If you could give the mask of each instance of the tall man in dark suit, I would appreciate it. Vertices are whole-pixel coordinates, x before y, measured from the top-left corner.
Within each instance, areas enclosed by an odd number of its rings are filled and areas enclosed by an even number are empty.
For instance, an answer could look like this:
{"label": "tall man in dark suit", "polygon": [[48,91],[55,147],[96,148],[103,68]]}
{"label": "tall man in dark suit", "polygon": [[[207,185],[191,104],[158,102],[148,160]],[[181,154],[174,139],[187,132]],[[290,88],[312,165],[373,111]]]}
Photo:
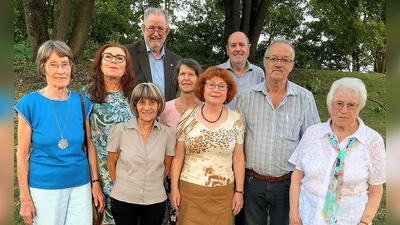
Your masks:
{"label": "tall man in dark suit", "polygon": [[144,14],[144,21],[141,27],[144,36],[144,40],[131,44],[127,44],[126,46],[132,56],[135,75],[139,83],[144,82],[153,82],[161,89],[167,101],[174,99],[176,97],[177,89],[173,81],[174,71],[177,61],[181,59],[181,57],[164,47],[165,40],[170,31],[169,22],[169,16],[165,10],[157,8],[148,8]]}

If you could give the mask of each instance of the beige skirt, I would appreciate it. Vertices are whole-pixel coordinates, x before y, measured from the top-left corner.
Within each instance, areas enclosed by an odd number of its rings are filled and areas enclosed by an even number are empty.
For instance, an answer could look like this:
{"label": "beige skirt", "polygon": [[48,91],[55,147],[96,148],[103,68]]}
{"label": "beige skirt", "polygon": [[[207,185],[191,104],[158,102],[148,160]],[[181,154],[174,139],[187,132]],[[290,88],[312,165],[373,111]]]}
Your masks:
{"label": "beige skirt", "polygon": [[180,181],[180,189],[181,199],[180,208],[177,225],[233,225],[232,202],[234,191],[234,183],[225,186],[215,187],[207,187],[198,185],[183,181]]}

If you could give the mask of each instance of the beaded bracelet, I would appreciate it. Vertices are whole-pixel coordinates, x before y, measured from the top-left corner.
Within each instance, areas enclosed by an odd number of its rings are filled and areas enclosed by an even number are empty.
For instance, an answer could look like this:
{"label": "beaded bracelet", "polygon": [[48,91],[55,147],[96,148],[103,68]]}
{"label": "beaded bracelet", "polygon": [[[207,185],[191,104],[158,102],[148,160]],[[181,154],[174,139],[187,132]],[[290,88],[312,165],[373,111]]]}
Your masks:
{"label": "beaded bracelet", "polygon": [[244,194],[244,191],[235,190],[235,194],[236,193]]}

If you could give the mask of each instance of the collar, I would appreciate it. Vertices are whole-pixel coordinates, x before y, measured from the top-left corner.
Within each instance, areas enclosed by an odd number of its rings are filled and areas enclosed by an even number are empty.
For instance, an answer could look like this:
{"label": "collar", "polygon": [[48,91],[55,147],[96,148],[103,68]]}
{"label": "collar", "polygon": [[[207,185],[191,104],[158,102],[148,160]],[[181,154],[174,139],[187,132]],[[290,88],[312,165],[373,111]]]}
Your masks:
{"label": "collar", "polygon": [[[140,130],[139,126],[137,122],[137,118],[134,118],[130,120],[123,125],[128,129],[134,129],[138,131],[139,133],[140,131]],[[161,130],[161,124],[155,120],[153,126],[153,128],[151,129],[158,128],[156,129]]]}
{"label": "collar", "polygon": [[[231,60],[229,59],[224,63],[222,65],[223,67],[228,70],[234,71],[234,70],[231,65]],[[253,70],[252,64],[247,60],[246,61],[246,70],[245,72]]]}
{"label": "collar", "polygon": [[[357,130],[352,134],[345,138],[350,138],[354,137],[359,141],[364,144],[366,143],[366,126],[360,117],[357,117],[358,123],[359,121],[359,126]],[[324,125],[319,136],[321,138],[328,135],[328,133],[330,133],[334,134],[334,133],[331,128],[330,124],[331,122],[331,118],[329,118],[329,119]]]}
{"label": "collar", "polygon": [[[152,54],[154,56],[153,52],[151,50],[148,46],[146,42],[145,41],[146,50],[148,54]],[[161,53],[160,57],[158,58],[163,58],[165,54],[165,50],[164,46],[162,46]]]}
{"label": "collar", "polygon": [[[284,97],[291,95],[297,95],[301,94],[296,90],[296,84],[288,80],[286,82],[286,87],[287,87],[286,91],[284,95]],[[257,91],[261,92],[265,95],[269,95],[268,92],[266,85],[266,81],[264,81],[261,83],[256,85],[254,89]]]}

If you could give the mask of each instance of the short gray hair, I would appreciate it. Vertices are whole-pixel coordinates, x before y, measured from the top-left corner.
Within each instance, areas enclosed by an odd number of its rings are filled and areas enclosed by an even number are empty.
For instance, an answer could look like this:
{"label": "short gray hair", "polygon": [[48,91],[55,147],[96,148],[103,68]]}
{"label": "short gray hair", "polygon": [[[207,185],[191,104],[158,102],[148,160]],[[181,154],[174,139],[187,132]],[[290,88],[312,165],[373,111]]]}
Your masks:
{"label": "short gray hair", "polygon": [[163,94],[159,88],[158,87],[158,86],[153,83],[149,82],[145,82],[139,84],[133,89],[130,100],[130,106],[131,112],[136,116],[134,117],[138,117],[137,102],[142,99],[147,99],[156,101],[158,103],[157,116],[159,116],[163,111],[165,107],[165,99]]}
{"label": "short gray hair", "polygon": [[357,104],[359,104],[360,110],[365,106],[367,98],[367,91],[364,83],[360,79],[352,77],[345,77],[340,79],[333,82],[330,89],[329,93],[327,94],[327,98],[326,103],[329,110],[332,106],[332,103],[334,96],[337,92],[351,94],[358,98],[358,100]]}
{"label": "short gray hair", "polygon": [[285,43],[287,44],[292,48],[293,52],[293,59],[295,56],[295,49],[294,47],[288,40],[284,39],[277,39],[273,41],[272,42],[267,48],[264,55],[264,58],[268,56],[268,52],[271,46],[277,43]]}
{"label": "short gray hair", "polygon": [[41,45],[38,50],[35,63],[38,74],[45,76],[44,67],[45,64],[53,52],[57,54],[60,57],[68,57],[69,61],[71,65],[71,77],[72,79],[72,75],[75,68],[72,51],[71,50],[65,42],[57,40],[48,40]]}
{"label": "short gray hair", "polygon": [[147,20],[149,15],[152,14],[163,14],[165,16],[166,22],[166,28],[170,27],[169,26],[169,16],[167,11],[163,9],[159,8],[153,8],[149,7],[151,8],[147,8],[144,13],[144,24],[148,25],[147,24]]}

